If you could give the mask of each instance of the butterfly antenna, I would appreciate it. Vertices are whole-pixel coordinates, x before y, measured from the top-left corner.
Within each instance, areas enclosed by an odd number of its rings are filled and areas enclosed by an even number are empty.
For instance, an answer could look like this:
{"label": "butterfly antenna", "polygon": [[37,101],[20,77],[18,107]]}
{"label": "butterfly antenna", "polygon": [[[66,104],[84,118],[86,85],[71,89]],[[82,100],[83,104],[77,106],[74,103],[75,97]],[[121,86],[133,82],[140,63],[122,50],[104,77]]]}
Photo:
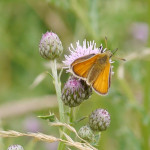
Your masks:
{"label": "butterfly antenna", "polygon": [[[123,58],[119,58],[115,56],[114,56],[114,58],[124,61],[125,61],[127,60]],[[117,47],[115,50],[113,50],[111,57],[115,54],[118,49]]]}
{"label": "butterfly antenna", "polygon": [[107,37],[105,35],[105,45],[107,49]]}
{"label": "butterfly antenna", "polygon": [[116,53],[116,52],[118,49],[117,47],[114,51],[113,49],[112,56]]}
{"label": "butterfly antenna", "polygon": [[114,56],[114,58],[119,60],[126,61],[126,59],[122,58],[121,58]]}

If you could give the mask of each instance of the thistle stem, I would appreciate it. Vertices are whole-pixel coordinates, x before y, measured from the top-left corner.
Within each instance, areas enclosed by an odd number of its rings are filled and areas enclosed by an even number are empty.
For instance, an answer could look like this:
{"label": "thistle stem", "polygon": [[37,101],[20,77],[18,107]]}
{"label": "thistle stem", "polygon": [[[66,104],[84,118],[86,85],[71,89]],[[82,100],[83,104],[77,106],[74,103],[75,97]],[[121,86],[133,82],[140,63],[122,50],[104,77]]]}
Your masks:
{"label": "thistle stem", "polygon": [[99,149],[100,149],[101,141],[101,132],[98,133],[98,137],[97,146],[95,146]]}
{"label": "thistle stem", "polygon": [[69,108],[69,122],[72,124],[74,120],[73,108]]}
{"label": "thistle stem", "polygon": [[63,103],[61,99],[61,83],[58,78],[57,69],[56,59],[55,58],[52,62],[51,60],[51,64],[52,74],[54,79],[53,83],[54,81],[54,84],[56,92],[58,102],[59,110],[60,121],[63,122],[65,122],[64,112],[64,108]]}
{"label": "thistle stem", "polygon": [[147,71],[147,73],[144,79],[145,80],[144,84],[145,82],[144,87],[144,104],[143,102],[144,106],[144,112],[145,112],[142,118],[142,128],[143,144],[143,149],[147,150],[150,149],[149,138],[150,138],[149,131],[149,120],[148,122],[149,114],[150,101],[149,90],[150,92],[149,82],[147,82],[149,79],[149,75],[148,75],[150,71],[149,66],[146,62],[145,65],[145,67]]}
{"label": "thistle stem", "polygon": [[[57,71],[57,65],[56,60],[55,58],[52,62],[51,60],[51,66],[52,74],[54,79],[53,81],[55,88],[58,102],[59,112],[60,120],[61,122],[65,122],[64,109],[63,103],[61,99],[61,83],[59,79],[59,77]],[[64,143],[60,142],[59,141],[58,150],[62,150],[66,148],[65,147]],[[62,130],[64,129],[60,129],[59,131],[60,133],[60,137],[63,139],[64,138],[62,134]]]}

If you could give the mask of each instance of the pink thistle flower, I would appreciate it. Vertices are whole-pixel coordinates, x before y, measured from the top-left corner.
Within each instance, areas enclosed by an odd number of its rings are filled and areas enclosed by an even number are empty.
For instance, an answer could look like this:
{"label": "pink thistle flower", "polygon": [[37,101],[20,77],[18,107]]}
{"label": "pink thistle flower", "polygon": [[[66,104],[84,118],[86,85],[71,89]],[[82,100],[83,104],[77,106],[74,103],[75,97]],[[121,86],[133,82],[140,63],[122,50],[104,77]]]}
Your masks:
{"label": "pink thistle flower", "polygon": [[146,43],[148,39],[148,35],[149,29],[148,24],[140,22],[135,22],[137,23],[133,23],[131,26],[131,30],[130,28],[131,32],[131,33],[133,37],[141,42]]}
{"label": "pink thistle flower", "polygon": [[107,129],[109,127],[110,123],[110,114],[105,110],[100,108],[91,113],[91,115],[89,117],[89,124],[90,128],[94,131],[103,131]]}
{"label": "pink thistle flower", "polygon": [[[88,78],[91,74],[89,76],[89,72],[92,72],[94,67],[94,65],[92,66],[91,67],[86,77],[82,78],[82,76],[78,75],[76,75],[74,71],[72,69],[72,63],[76,61],[79,58],[83,57],[87,55],[91,55],[91,53],[94,57],[96,55],[99,57],[92,63],[99,63],[98,65],[105,65],[106,63],[104,60],[103,64],[100,63],[98,62],[101,58],[98,56],[106,56],[108,62],[108,58],[110,63],[114,63],[113,62],[111,59],[111,57],[114,53],[113,51],[113,53],[109,50],[106,52],[105,53],[106,47],[104,50],[102,44],[101,45],[98,49],[96,46],[96,43],[93,41],[92,43],[91,41],[89,42],[85,40],[83,42],[83,46],[80,45],[79,42],[80,41],[76,42],[76,47],[75,49],[71,43],[71,46],[69,47],[70,55],[65,55],[66,60],[62,62],[67,66],[64,68],[68,68],[67,72],[69,72],[73,74],[74,76],[78,78],[86,81],[86,85],[87,84],[93,88],[93,84],[96,80],[98,76],[98,73],[95,79],[90,81],[89,83],[88,79],[90,78]],[[108,81],[109,85],[108,89],[110,87],[110,79],[111,79],[110,75],[114,74],[114,72],[112,72],[112,68],[113,68],[110,64],[110,68],[109,71],[107,75],[108,75]],[[81,69],[84,70],[84,68],[83,65]],[[102,92],[105,94],[109,91],[107,89],[107,91],[106,93]],[[67,104],[68,101],[64,102]],[[104,55],[102,54],[100,53],[104,53]],[[99,92],[98,92],[99,94],[101,93]],[[64,98],[65,100],[65,95]],[[74,107],[76,106],[71,106]],[[83,62],[85,62],[84,60]],[[87,70],[85,70],[86,72]],[[70,98],[69,99],[70,101]]]}
{"label": "pink thistle flower", "polygon": [[[93,43],[92,41],[86,41],[86,38],[83,42],[83,45],[80,45],[79,41],[76,42],[76,48],[73,48],[75,47],[71,44],[70,48],[69,46],[70,55],[65,55],[65,60],[62,62],[66,65],[65,66],[64,68],[68,68],[67,72],[71,72],[70,69],[69,70],[71,64],[77,59],[84,56],[91,54],[96,54],[105,52],[107,48],[105,48],[103,49],[102,43],[97,49],[96,44],[93,39]],[[111,66],[111,73],[113,76],[114,72],[112,71],[113,67],[113,66]],[[110,62],[111,64],[115,62],[110,59]]]}
{"label": "pink thistle flower", "polygon": [[13,145],[9,146],[7,150],[24,150],[22,146],[17,144],[18,145]]}
{"label": "pink thistle flower", "polygon": [[[80,57],[91,54],[96,54],[101,53],[101,52],[103,48],[102,43],[99,49],[98,47],[97,49],[96,44],[93,40],[93,42],[84,40],[83,43],[83,45],[80,45],[79,41],[76,42],[76,48],[73,48],[75,47],[71,44],[70,48],[69,46],[70,55],[66,56],[68,55],[65,55],[65,61],[62,62],[65,64],[66,68],[70,68],[69,67],[73,61]],[[69,70],[66,71],[70,72]]]}
{"label": "pink thistle flower", "polygon": [[75,77],[71,76],[66,83],[62,91],[62,100],[64,103],[66,105],[70,107],[75,107],[79,105],[85,100],[86,100],[91,96],[92,92],[92,91],[91,87],[86,84],[86,82],[80,79],[78,79]]}
{"label": "pink thistle flower", "polygon": [[58,35],[52,32],[47,32],[42,36],[39,46],[39,51],[41,56],[46,59],[52,60],[59,57],[62,54],[63,48],[62,44],[58,36],[56,36]]}

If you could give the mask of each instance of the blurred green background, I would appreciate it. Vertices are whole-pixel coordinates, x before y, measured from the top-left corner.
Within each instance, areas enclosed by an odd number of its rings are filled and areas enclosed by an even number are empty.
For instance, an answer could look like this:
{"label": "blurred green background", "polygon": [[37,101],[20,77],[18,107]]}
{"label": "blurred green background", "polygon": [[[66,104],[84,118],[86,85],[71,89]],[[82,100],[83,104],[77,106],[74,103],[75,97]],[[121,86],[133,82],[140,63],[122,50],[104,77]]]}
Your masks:
{"label": "blurred green background", "polygon": [[[104,37],[107,36],[108,40],[108,48],[112,49],[119,48],[116,56],[128,59],[125,63],[117,59],[114,64],[114,69],[115,74],[112,78],[112,84],[108,96],[100,96],[94,93],[91,98],[80,106],[77,116],[77,118],[87,115],[97,108],[103,108],[108,110],[111,115],[111,124],[108,130],[102,133],[99,150],[150,150],[150,58],[150,40],[149,36],[150,30],[150,1],[148,0],[88,0],[45,0],[1,0],[0,3],[0,110],[1,114],[0,119],[0,128],[4,130],[15,130],[23,132],[33,131],[58,136],[58,132],[56,128],[52,128],[48,126],[46,121],[38,119],[36,116],[41,115],[46,115],[50,110],[58,115],[58,109],[56,105],[55,100],[48,97],[50,104],[54,102],[54,106],[46,106],[40,107],[42,103],[47,102],[47,95],[56,94],[52,83],[51,78],[47,77],[38,85],[34,88],[31,88],[31,84],[39,74],[49,69],[45,64],[48,62],[41,58],[38,51],[38,47],[42,34],[48,31],[53,31],[59,36],[63,44],[64,49],[64,53],[58,61],[60,64],[64,58],[64,54],[69,54],[68,48],[72,42],[74,46],[77,40],[83,41],[85,39],[95,41],[98,47],[102,42],[104,45]],[[57,143],[50,144],[38,141],[28,138],[21,137],[21,138],[0,138],[0,149],[5,150],[10,144],[19,144],[23,146],[25,150],[53,150],[57,149]],[[64,70],[62,77],[62,86],[69,76]],[[89,120],[84,120],[76,126],[77,130]],[[24,112],[20,112],[24,107],[29,108],[30,104],[34,106]],[[36,103],[32,103],[35,99]]]}

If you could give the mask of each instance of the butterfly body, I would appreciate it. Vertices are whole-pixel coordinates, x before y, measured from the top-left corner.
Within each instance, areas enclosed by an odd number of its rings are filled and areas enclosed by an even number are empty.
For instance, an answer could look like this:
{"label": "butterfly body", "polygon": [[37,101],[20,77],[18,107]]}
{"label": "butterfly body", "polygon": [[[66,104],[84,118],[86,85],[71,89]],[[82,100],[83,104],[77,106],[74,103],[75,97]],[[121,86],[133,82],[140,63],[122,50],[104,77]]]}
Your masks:
{"label": "butterfly body", "polygon": [[110,86],[111,74],[111,68],[110,61],[109,61],[112,54],[110,51],[106,51],[108,52],[105,52],[97,54],[90,54],[79,58],[74,61],[71,65],[71,69],[74,75],[86,81],[88,85],[91,85],[94,90],[99,94],[104,95],[108,93],[108,90]]}
{"label": "butterfly body", "polygon": [[104,70],[104,68],[105,68],[108,63],[109,65],[109,56],[107,54],[103,54],[102,56],[102,54],[98,54],[98,57],[95,62],[90,69],[88,73],[87,79],[87,83],[90,85],[92,85],[95,81],[102,70]]}

